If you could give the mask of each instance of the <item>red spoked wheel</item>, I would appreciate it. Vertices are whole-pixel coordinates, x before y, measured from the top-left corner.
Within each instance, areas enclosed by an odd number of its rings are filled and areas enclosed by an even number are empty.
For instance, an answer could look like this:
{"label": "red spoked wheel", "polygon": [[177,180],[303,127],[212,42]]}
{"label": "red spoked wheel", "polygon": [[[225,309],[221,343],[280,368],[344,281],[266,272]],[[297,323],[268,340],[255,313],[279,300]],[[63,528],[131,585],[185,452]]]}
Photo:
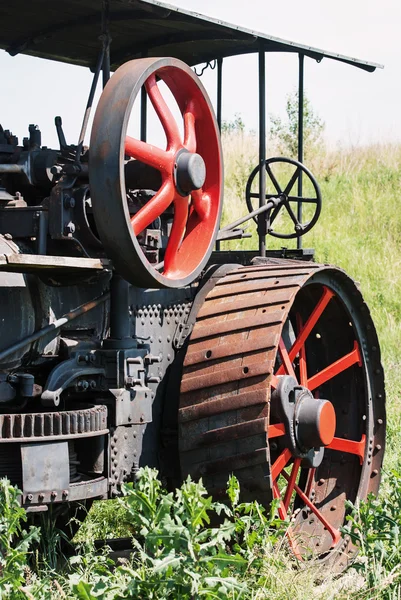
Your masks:
{"label": "red spoked wheel", "polygon": [[288,538],[293,552],[300,560],[312,556],[334,561],[338,569],[343,568],[354,549],[343,529],[347,524],[347,501],[355,503],[378,491],[385,440],[384,380],[377,335],[367,307],[356,285],[344,272],[328,266],[273,259],[266,264],[235,269],[221,279],[209,293],[200,311],[188,345],[182,378],[179,417],[179,448],[183,476],[202,477],[207,487],[216,497],[224,498],[227,479],[233,472],[239,479],[244,500],[256,499],[267,507],[277,498],[281,519],[289,521]]}
{"label": "red spoked wheel", "polygon": [[[200,81],[190,68],[179,60],[169,58],[132,60],[119,68],[107,84],[99,102],[93,125],[90,146],[90,184],[94,215],[99,236],[115,267],[125,279],[138,286],[158,288],[165,287],[182,287],[192,282],[204,267],[211,253],[217,236],[222,205],[223,189],[222,156],[218,129],[211,104]],[[127,126],[134,102],[143,85],[163,128],[167,142],[165,150],[127,135]],[[148,170],[153,171],[153,180],[158,182],[154,195],[138,210],[132,211],[127,195],[129,188],[141,188],[141,176],[131,176],[135,169],[130,170],[133,161],[137,161]],[[154,221],[164,222],[166,231],[157,261],[150,259],[138,238],[154,226]],[[182,117],[183,136],[161,90],[160,81],[164,82],[176,100]],[[129,182],[127,174],[130,169]]]}
{"label": "red spoked wheel", "polygon": [[349,293],[350,279],[338,286],[338,277],[326,278],[323,272],[297,294],[281,333],[272,385],[270,424],[268,434],[271,456],[271,473],[274,498],[279,499],[279,517],[292,521],[287,535],[293,551],[299,559],[311,555],[323,557],[335,556],[339,565],[344,566],[353,550],[348,539],[343,537],[341,529],[346,525],[346,499],[354,503],[365,498],[369,492],[377,492],[380,478],[380,470],[384,449],[384,389],[382,369],[377,360],[378,342],[369,340],[373,328],[365,304],[360,311],[351,299],[357,292]]}

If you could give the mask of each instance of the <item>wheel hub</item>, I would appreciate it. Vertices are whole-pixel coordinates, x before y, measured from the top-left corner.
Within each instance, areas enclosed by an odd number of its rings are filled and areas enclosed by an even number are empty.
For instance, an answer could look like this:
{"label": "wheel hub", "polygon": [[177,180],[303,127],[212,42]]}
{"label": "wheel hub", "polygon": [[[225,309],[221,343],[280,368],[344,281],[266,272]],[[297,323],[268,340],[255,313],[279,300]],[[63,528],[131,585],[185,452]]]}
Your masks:
{"label": "wheel hub", "polygon": [[326,400],[315,399],[307,389],[303,388],[299,395],[295,410],[295,417],[294,428],[296,441],[299,447],[307,450],[313,448],[330,445],[334,437],[336,424],[336,419],[334,407],[330,401]]}
{"label": "wheel hub", "polygon": [[278,385],[272,396],[272,408],[277,407],[278,416],[285,424],[286,434],[293,457],[302,459],[304,464],[316,467],[323,461],[324,447],[329,445],[334,437],[336,425],[336,418],[334,406],[328,399],[316,399],[306,387],[299,385],[293,377],[285,375],[278,378]]}
{"label": "wheel hub", "polygon": [[199,154],[190,152],[184,150],[180,152],[176,158],[175,165],[175,181],[177,189],[182,196],[188,196],[191,192],[199,189],[204,185],[206,177],[206,168],[204,160]]}

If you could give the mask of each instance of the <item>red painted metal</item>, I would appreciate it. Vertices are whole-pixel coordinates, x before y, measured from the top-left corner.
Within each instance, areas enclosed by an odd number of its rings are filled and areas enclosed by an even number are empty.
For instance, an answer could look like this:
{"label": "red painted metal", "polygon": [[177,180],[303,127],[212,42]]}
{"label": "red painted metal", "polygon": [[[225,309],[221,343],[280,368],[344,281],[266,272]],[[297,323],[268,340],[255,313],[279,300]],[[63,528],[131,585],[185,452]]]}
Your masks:
{"label": "red painted metal", "polygon": [[285,435],[285,427],[284,423],[279,423],[275,424],[270,424],[268,427],[268,439],[273,439],[271,438],[279,437]]}
{"label": "red painted metal", "polygon": [[285,493],[283,501],[286,512],[288,510],[293,492],[295,488],[296,481],[301,463],[301,459],[297,458],[294,461],[290,476],[288,480],[288,484]]}
{"label": "red painted metal", "polygon": [[[305,344],[303,344],[299,351],[299,381],[302,386],[308,387],[307,383],[308,381],[307,372],[307,368],[306,353]],[[298,312],[296,316],[297,327],[297,331],[300,332],[302,331],[303,325],[301,316]]]}
{"label": "red painted metal", "polygon": [[337,375],[355,364],[362,365],[360,352],[358,343],[355,340],[354,345],[354,349],[348,354],[344,356],[310,378],[308,380],[307,385],[308,389],[312,391],[325,383]]}
{"label": "red painted metal", "polygon": [[366,436],[363,434],[359,442],[342,438],[334,437],[331,443],[327,447],[329,449],[356,455],[359,457],[361,466],[363,463],[365,454],[366,442]]}
{"label": "red painted metal", "polygon": [[278,457],[274,463],[271,468],[271,472],[272,480],[276,481],[292,457],[291,449],[285,448]]}
{"label": "red painted metal", "polygon": [[[301,332],[299,334],[296,340],[288,353],[290,361],[293,361],[305,342],[311,332],[312,331],[329,302],[334,295],[334,292],[325,286],[323,286],[323,293],[321,298],[310,316]],[[281,375],[285,373],[284,367],[282,364],[275,375]]]}
{"label": "red painted metal", "polygon": [[[162,178],[162,184],[156,195],[131,218],[133,232],[136,237],[173,204],[174,208],[173,223],[164,258],[163,276],[169,279],[182,279],[188,277],[204,259],[206,253],[210,252],[210,243],[215,231],[220,212],[221,198],[222,165],[217,143],[213,143],[216,137],[216,130],[213,112],[199,85],[195,85],[185,72],[176,67],[163,67],[148,77],[145,83],[145,88],[165,133],[167,141],[166,149],[162,149],[128,136],[125,140],[125,154],[160,171]],[[203,187],[193,191],[186,196],[177,188],[176,181],[177,156],[183,151],[196,152],[203,158],[206,169],[206,178]],[[176,120],[170,110],[159,88],[157,77],[163,80],[169,88],[176,100],[182,115],[184,130],[183,140]]]}
{"label": "red painted metal", "polygon": [[[301,499],[305,504],[315,515],[322,523],[329,532],[333,540],[332,545],[333,548],[341,539],[341,534],[336,528],[331,525],[322,513],[310,500],[297,484],[294,483],[294,489]],[[281,473],[288,482],[290,480],[290,476],[284,471]]]}
{"label": "red painted metal", "polygon": [[282,364],[276,374],[280,374],[280,369],[284,369],[285,373],[291,376],[297,380],[297,377],[292,363],[289,357],[289,355],[282,337],[281,336],[279,343],[278,349],[282,362]]}

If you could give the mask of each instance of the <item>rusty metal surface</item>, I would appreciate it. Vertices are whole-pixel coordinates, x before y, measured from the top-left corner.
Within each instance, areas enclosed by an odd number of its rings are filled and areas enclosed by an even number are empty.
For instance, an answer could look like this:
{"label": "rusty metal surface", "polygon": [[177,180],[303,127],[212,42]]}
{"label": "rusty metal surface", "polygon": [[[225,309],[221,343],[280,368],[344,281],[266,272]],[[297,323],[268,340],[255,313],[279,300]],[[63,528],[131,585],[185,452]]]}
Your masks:
{"label": "rusty metal surface", "polygon": [[88,437],[107,434],[107,406],[99,405],[73,410],[37,413],[0,414],[0,443],[8,442],[13,443],[18,442],[49,441],[59,439],[68,439]]}
{"label": "rusty metal surface", "polygon": [[184,475],[203,476],[209,488],[220,494],[224,492],[229,474],[234,471],[240,481],[245,497],[257,499],[265,504],[271,501],[269,450],[266,431],[269,415],[270,388],[269,381],[273,370],[280,333],[295,294],[318,266],[301,264],[288,264],[284,261],[277,264],[237,268],[221,279],[209,294],[199,313],[190,341],[184,364],[179,415],[181,462]]}
{"label": "rusty metal surface", "polygon": [[[272,478],[271,467],[281,451],[276,438],[269,443],[268,430],[270,423],[278,423],[274,406],[270,406],[271,378],[277,367],[277,350],[284,329],[298,312],[305,321],[319,298],[322,288],[328,286],[335,294],[336,299],[321,319],[317,333],[311,341],[310,376],[347,353],[348,344],[357,338],[363,357],[363,369],[343,373],[329,384],[337,415],[337,435],[347,440],[360,439],[361,432],[366,435],[367,443],[363,464],[351,453],[327,450],[322,464],[317,468],[311,487],[313,503],[335,529],[345,525],[345,500],[357,501],[378,490],[385,438],[384,382],[377,336],[366,305],[355,283],[342,271],[329,266],[266,259],[264,264],[236,269],[223,277],[209,293],[199,313],[188,347],[183,369],[179,413],[179,433],[180,457],[183,476],[202,477],[210,492],[223,498],[229,476],[233,472],[239,479],[244,499],[257,500],[268,507],[272,499]],[[347,537],[338,542],[334,553],[329,552],[332,541],[330,534],[309,510],[302,509],[297,515],[293,527],[295,533],[308,541],[303,551],[328,556],[342,569],[354,548]]]}

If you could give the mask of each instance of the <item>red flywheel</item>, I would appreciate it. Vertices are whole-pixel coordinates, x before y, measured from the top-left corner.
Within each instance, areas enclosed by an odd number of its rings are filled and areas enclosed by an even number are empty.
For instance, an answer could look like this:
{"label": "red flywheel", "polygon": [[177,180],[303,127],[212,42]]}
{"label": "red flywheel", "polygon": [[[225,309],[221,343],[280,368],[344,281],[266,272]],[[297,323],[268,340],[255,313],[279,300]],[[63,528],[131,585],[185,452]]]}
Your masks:
{"label": "red flywheel", "polygon": [[[107,84],[98,105],[93,125],[90,146],[90,184],[94,217],[99,235],[108,255],[122,276],[133,284],[144,287],[181,287],[189,284],[199,275],[211,254],[218,231],[223,195],[223,179],[222,158],[219,133],[211,104],[200,81],[190,68],[179,60],[170,58],[150,58],[131,61],[119,68]],[[163,128],[167,142],[165,149],[127,135],[127,126],[134,102],[143,86]],[[133,210],[129,198],[130,188],[141,188],[140,170],[131,167],[139,164],[154,173],[154,194],[138,209]],[[163,242],[159,247],[159,261],[152,260],[143,241],[143,234],[160,219],[168,223]],[[164,97],[160,81],[165,83],[175,99],[182,117],[183,134]]]}

